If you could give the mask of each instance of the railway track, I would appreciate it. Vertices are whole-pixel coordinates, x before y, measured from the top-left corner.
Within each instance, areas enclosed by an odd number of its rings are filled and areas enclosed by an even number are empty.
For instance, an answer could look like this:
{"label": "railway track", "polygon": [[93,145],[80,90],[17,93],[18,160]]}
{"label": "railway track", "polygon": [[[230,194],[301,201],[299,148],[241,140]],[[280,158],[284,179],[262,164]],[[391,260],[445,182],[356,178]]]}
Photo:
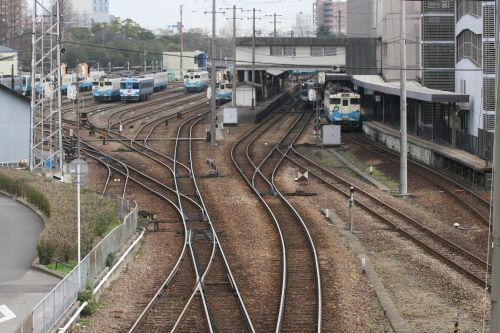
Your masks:
{"label": "railway track", "polygon": [[[486,270],[491,271],[491,267],[486,261],[472,253],[464,249],[459,245],[434,232],[418,221],[358,187],[354,186],[356,193],[356,206],[360,207],[374,217],[390,226],[395,230],[403,235],[451,267],[469,278],[483,287],[487,285]],[[328,187],[349,198],[349,190],[352,185],[346,180],[337,174],[323,167],[299,152],[294,148],[293,143],[288,153],[281,151],[290,161],[304,170],[308,170],[310,174],[318,179]]]}
{"label": "railway track", "polygon": [[[204,332],[224,331],[231,332],[254,332],[253,327],[215,231],[198,188],[192,160],[192,141],[193,129],[203,118],[208,112],[188,118],[178,129],[175,146],[173,167],[175,176],[175,186],[178,196],[178,204],[186,234],[184,246],[176,266],[129,332],[181,331]],[[193,199],[197,204],[187,204],[181,193]],[[182,168],[181,165],[189,165],[189,169]],[[180,140],[187,136],[190,140]],[[161,293],[161,298],[169,301],[158,300]]]}
{"label": "railway track", "polygon": [[[279,110],[280,114],[275,114],[265,123],[246,134],[232,147],[231,156],[234,165],[242,177],[258,198],[267,211],[274,223],[279,234],[282,257],[282,272],[279,304],[274,311],[276,319],[275,332],[321,332],[322,305],[320,272],[317,254],[314,244],[306,225],[298,213],[283,195],[278,190],[275,183],[275,175],[284,158],[275,156],[278,148],[282,145],[286,145],[290,137],[303,130],[309,118],[302,114],[288,114],[284,112],[290,109],[293,104],[286,104]],[[290,125],[285,133],[259,162],[257,153],[252,153],[255,142],[265,134],[270,132],[276,124],[281,125],[288,122]]]}
{"label": "railway track", "polygon": [[[466,207],[473,214],[474,214],[483,225],[490,227],[490,218],[489,218],[491,206],[489,202],[473,191],[449,177],[413,160],[409,160],[409,169],[414,173],[434,184],[453,198],[457,203]],[[369,140],[358,135],[344,135],[344,139],[353,144],[357,145],[374,153],[398,165],[399,165],[399,154],[389,149],[376,144]]]}

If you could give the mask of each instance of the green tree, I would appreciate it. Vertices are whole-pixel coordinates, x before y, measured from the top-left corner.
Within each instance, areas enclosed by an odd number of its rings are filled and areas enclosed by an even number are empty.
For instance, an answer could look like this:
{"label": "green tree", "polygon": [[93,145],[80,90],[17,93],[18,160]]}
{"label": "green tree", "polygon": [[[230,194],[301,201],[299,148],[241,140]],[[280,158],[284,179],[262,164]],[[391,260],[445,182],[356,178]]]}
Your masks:
{"label": "green tree", "polygon": [[321,26],[319,27],[318,28],[316,34],[317,37],[327,37],[332,36],[332,34],[330,28],[326,26]]}

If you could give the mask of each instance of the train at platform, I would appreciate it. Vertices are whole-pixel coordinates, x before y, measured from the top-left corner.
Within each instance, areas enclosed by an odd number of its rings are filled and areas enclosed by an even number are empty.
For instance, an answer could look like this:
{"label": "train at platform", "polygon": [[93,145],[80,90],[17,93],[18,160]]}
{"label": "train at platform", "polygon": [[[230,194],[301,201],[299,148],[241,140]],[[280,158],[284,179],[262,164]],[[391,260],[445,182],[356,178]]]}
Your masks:
{"label": "train at platform", "polygon": [[141,101],[146,100],[150,98],[154,91],[154,79],[150,77],[133,77],[129,78],[125,78],[121,79],[120,84],[120,96],[121,100],[126,102],[133,101]]}
{"label": "train at platform", "polygon": [[209,75],[208,71],[195,71],[193,72],[189,72],[184,75],[184,86],[187,91],[194,92],[199,92],[207,89],[209,84]]}
{"label": "train at platform", "polygon": [[362,126],[362,122],[360,102],[360,95],[346,88],[325,89],[324,96],[324,109],[325,115],[330,123],[338,125],[341,125],[343,130],[361,130]]}

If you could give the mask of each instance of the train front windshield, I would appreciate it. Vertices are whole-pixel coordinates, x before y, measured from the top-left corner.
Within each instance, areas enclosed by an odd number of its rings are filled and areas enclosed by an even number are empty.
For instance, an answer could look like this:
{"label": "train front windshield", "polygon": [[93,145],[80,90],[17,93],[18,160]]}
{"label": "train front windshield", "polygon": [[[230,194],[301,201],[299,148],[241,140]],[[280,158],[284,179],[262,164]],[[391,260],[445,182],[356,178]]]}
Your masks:
{"label": "train front windshield", "polygon": [[353,98],[350,100],[350,104],[360,104],[360,102],[358,98]]}

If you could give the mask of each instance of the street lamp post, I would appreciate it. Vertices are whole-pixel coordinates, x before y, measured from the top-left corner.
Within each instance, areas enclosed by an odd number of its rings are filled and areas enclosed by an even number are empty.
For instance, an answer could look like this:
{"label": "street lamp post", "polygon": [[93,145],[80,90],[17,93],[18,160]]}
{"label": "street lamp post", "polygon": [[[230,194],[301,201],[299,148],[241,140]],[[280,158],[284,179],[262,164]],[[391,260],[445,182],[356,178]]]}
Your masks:
{"label": "street lamp post", "polygon": [[354,199],[353,194],[354,196],[355,189],[352,185],[350,188],[349,207],[349,219],[350,231],[352,232],[354,231],[353,224],[353,211],[352,213],[354,206]]}
{"label": "street lamp post", "polygon": [[80,200],[81,186],[85,184],[85,179],[88,172],[88,166],[87,162],[81,159],[75,159],[70,164],[70,173],[72,178],[73,184],[77,185],[77,245],[78,267],[78,279],[79,287],[81,287],[81,276],[80,272],[81,254],[81,209]]}

